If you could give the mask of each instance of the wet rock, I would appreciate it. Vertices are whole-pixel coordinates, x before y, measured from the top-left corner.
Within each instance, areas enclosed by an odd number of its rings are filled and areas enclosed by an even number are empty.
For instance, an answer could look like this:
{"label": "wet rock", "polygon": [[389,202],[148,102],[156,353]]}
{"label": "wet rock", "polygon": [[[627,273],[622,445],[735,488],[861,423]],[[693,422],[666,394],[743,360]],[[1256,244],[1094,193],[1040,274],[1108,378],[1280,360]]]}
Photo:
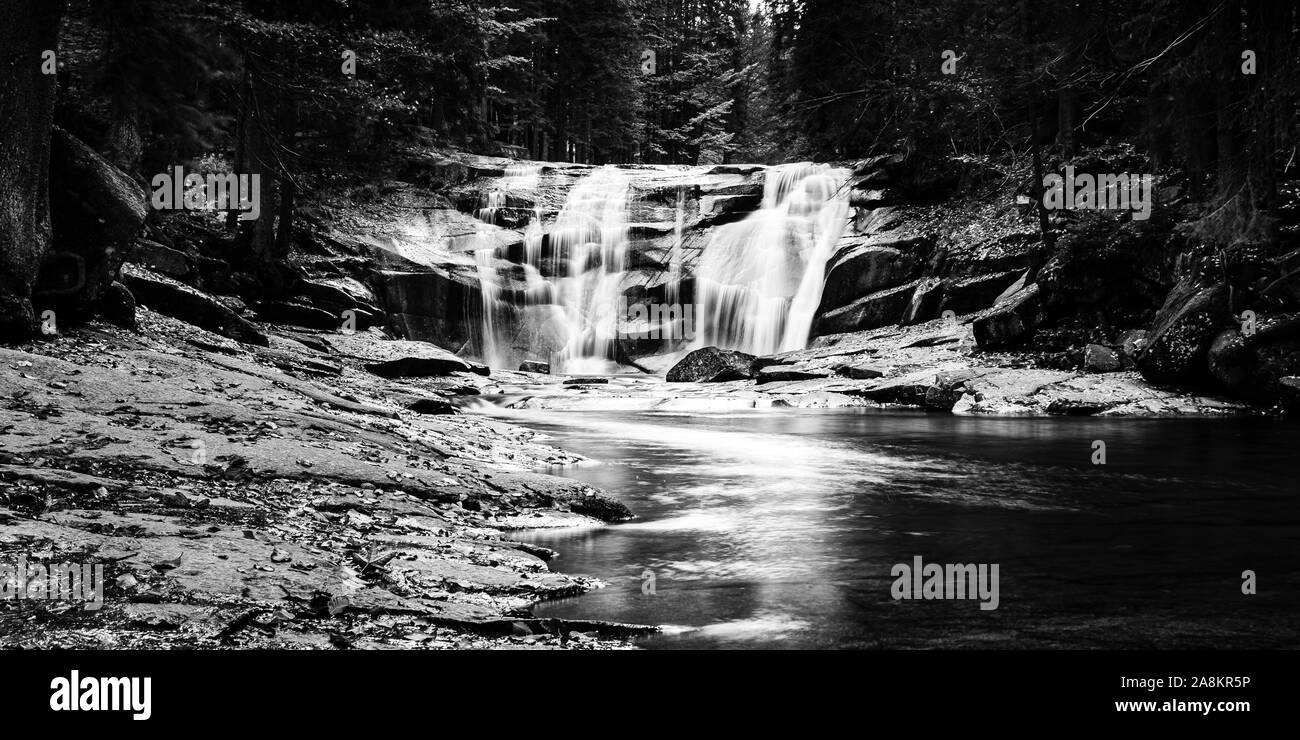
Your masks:
{"label": "wet rock", "polygon": [[753,378],[754,372],[753,365],[755,357],[744,352],[724,350],[711,346],[692,351],[668,371],[665,379],[669,382],[720,382]]}
{"label": "wet rock", "polygon": [[573,377],[567,378],[563,381],[563,385],[601,385],[610,383],[608,378],[594,377]]}
{"label": "wet rock", "polygon": [[1136,358],[1137,368],[1147,380],[1156,383],[1195,383],[1208,376],[1207,354],[1210,346],[1228,317],[1227,290],[1223,284],[1202,286],[1189,277],[1175,286],[1156,315],[1143,348]]}
{"label": "wet rock", "polygon": [[139,303],[153,310],[240,342],[261,346],[270,346],[266,335],[217,300],[191,287],[133,265],[125,265],[123,269],[123,283]]}
{"label": "wet rock", "polygon": [[62,129],[54,127],[51,136],[50,183],[50,209],[53,238],[33,291],[33,302],[38,310],[53,309],[63,320],[88,318],[110,284],[118,278],[118,271],[140,232],[146,215],[145,193],[128,175],[119,170],[88,146]]}
{"label": "wet rock", "polygon": [[1097,344],[1088,344],[1084,351],[1084,369],[1090,372],[1104,373],[1120,370],[1122,366],[1119,354],[1111,348]]}
{"label": "wet rock", "polygon": [[407,409],[420,414],[441,415],[456,414],[456,408],[448,401],[444,399],[438,399],[427,398],[420,399],[407,405]]}
{"label": "wet rock", "polygon": [[1033,331],[1043,320],[1043,313],[1037,284],[1033,284],[1021,290],[980,318],[976,319],[973,325],[974,340],[981,348],[988,349],[1002,348],[1022,344],[1030,338]]}
{"label": "wet rock", "polygon": [[360,360],[370,373],[388,378],[439,376],[448,375],[454,372],[471,372],[482,375],[488,375],[488,367],[465,360],[438,346],[427,342],[404,340],[389,340],[373,332],[358,332],[350,335],[330,336],[327,341],[340,354]]}
{"label": "wet rock", "polygon": [[963,394],[960,389],[949,387],[932,386],[927,389],[923,401],[923,406],[929,409],[944,411],[950,411]]}
{"label": "wet rock", "polygon": [[577,496],[570,499],[570,511],[586,516],[590,516],[605,522],[615,522],[624,521],[633,518],[633,514],[627,506],[618,500],[604,494],[589,491],[587,495]]}
{"label": "wet rock", "polygon": [[1088,416],[1097,414],[1109,408],[1111,404],[1075,398],[1063,398],[1052,400],[1046,407],[1046,413],[1052,415],[1075,416]]}
{"label": "wet rock", "polygon": [[528,372],[542,374],[550,374],[550,367],[549,363],[540,361],[523,361],[517,369],[521,372]]}
{"label": "wet rock", "polygon": [[911,302],[912,296],[921,281],[916,281],[868,295],[849,304],[818,316],[814,326],[813,335],[817,336],[867,330],[898,323]]}

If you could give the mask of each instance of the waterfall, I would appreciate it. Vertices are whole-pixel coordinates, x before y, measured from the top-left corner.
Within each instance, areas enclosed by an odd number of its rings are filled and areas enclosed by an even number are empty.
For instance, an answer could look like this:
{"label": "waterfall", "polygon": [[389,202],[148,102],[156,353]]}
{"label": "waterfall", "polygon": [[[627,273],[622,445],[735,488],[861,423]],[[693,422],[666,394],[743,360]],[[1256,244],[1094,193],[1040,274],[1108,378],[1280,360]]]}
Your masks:
{"label": "waterfall", "polygon": [[[743,219],[712,228],[698,257],[687,257],[687,234],[695,234],[701,188],[740,188],[741,194],[758,185],[745,174],[717,174],[694,168],[626,168],[607,166],[545,175],[539,165],[513,164],[483,197],[472,257],[482,289],[479,352],[488,364],[499,369],[524,360],[549,360],[555,373],[588,374],[618,372],[620,326],[672,327],[657,316],[682,316],[694,331],[692,346],[716,345],[760,355],[804,347],[821,297],[825,266],[848,220],[849,205],[843,187],[848,171],[818,164],[800,163],[767,168],[758,209]],[[630,335],[629,352],[670,353],[683,347],[680,333]],[[637,311],[652,311],[646,318],[627,323],[624,291],[639,291]],[[515,230],[518,240],[501,252],[493,245],[503,244],[498,226]],[[691,299],[684,285],[694,277],[694,305],[678,306]],[[630,263],[631,246],[636,248],[637,263]]]}
{"label": "waterfall", "polygon": [[820,164],[794,163],[768,169],[760,209],[742,221],[717,228],[706,245],[696,272],[697,310],[696,346],[714,345],[760,355],[805,348],[823,286],[825,265],[845,227],[850,209],[844,187],[847,171]]}
{"label": "waterfall", "polygon": [[[513,163],[508,166],[494,189],[485,194],[483,206],[475,214],[482,224],[476,233],[473,254],[480,290],[479,352],[481,359],[491,367],[507,367],[510,361],[509,348],[502,333],[505,328],[498,318],[510,309],[501,298],[501,276],[497,266],[498,256],[490,227],[499,221],[507,209],[516,208],[511,202],[532,200],[533,204],[525,231],[533,235],[540,251],[541,211],[536,199],[540,186],[541,166],[533,163]],[[531,245],[525,243],[534,269],[537,263]],[[530,272],[536,277],[536,269]]]}
{"label": "waterfall", "polygon": [[621,282],[626,262],[631,192],[628,174],[613,166],[599,168],[578,182],[570,191],[549,235],[552,254],[567,265],[565,275],[559,279],[558,298],[563,311],[567,341],[557,358],[560,368],[552,370],[575,373],[606,372],[614,367]]}

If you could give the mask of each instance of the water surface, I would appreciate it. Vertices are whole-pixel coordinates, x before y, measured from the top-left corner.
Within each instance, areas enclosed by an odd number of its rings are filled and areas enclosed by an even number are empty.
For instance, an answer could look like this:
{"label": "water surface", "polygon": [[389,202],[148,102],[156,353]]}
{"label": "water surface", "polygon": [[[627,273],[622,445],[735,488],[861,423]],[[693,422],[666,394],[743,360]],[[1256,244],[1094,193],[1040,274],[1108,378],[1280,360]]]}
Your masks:
{"label": "water surface", "polygon": [[[666,625],[666,633],[644,641],[646,647],[775,647],[808,648],[936,647],[1293,647],[1300,644],[1300,513],[1294,469],[1297,430],[1262,420],[1172,420],[968,417],[900,411],[780,410],[709,414],[575,411],[511,412],[514,421],[550,435],[551,442],[600,461],[554,472],[590,482],[625,501],[639,516],[631,522],[591,531],[529,532],[523,538],[561,550],[553,569],[599,577],[611,585],[582,596],[539,605],[537,615]],[[926,562],[999,564],[999,608],[981,611],[978,600],[893,600],[891,568],[919,556]],[[1242,571],[1256,571],[1258,594],[1242,594]],[[1095,439],[1106,444],[1106,465],[1093,464]],[[654,594],[643,587],[647,570],[654,575]]]}

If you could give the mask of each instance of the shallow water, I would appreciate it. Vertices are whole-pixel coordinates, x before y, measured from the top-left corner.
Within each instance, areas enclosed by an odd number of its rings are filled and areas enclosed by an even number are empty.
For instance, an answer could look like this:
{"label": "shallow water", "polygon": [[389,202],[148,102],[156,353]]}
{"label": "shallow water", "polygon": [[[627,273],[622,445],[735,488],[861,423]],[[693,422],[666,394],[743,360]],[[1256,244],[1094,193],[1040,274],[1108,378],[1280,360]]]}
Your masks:
{"label": "shallow water", "polygon": [[[508,412],[514,421],[550,435],[551,442],[599,461],[553,472],[590,482],[625,501],[639,516],[631,522],[590,531],[528,532],[521,538],[561,550],[553,569],[599,577],[610,585],[587,595],[539,605],[538,616],[665,624],[665,633],[643,641],[646,647],[1292,647],[1300,645],[1300,507],[1294,475],[1297,429],[1260,420],[1156,420],[1079,418],[986,418],[890,411],[780,410],[704,414],[651,412]],[[999,564],[998,607],[981,611],[979,600],[894,600],[892,567],[918,556],[925,562]],[[1242,594],[1242,571],[1256,572],[1258,594]],[[1094,439],[1106,442],[1106,465],[1092,464]]]}

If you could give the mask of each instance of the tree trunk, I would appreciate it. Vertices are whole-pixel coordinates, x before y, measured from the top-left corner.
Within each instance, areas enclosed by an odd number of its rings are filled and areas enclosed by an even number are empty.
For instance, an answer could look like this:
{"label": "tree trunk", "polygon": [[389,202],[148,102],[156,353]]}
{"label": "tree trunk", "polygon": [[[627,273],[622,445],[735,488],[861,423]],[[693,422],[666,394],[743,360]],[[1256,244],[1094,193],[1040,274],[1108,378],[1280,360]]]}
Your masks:
{"label": "tree trunk", "polygon": [[240,124],[240,147],[244,161],[240,163],[240,171],[259,179],[258,218],[241,222],[242,230],[239,240],[248,267],[271,295],[277,293],[281,288],[277,263],[274,224],[278,210],[278,189],[272,149],[273,144],[268,135],[268,128],[275,122],[272,114],[273,98],[251,65],[251,60],[247,60],[250,65],[246,74]]}
{"label": "tree trunk", "polygon": [[0,341],[21,341],[35,334],[37,326],[31,303],[32,286],[50,242],[49,186],[50,136],[57,76],[42,72],[44,50],[56,50],[60,20],[65,4],[64,0],[33,2],[2,0],[0,10],[5,19],[0,24],[0,66],[5,72],[0,78],[0,107],[5,122],[0,127]]}

